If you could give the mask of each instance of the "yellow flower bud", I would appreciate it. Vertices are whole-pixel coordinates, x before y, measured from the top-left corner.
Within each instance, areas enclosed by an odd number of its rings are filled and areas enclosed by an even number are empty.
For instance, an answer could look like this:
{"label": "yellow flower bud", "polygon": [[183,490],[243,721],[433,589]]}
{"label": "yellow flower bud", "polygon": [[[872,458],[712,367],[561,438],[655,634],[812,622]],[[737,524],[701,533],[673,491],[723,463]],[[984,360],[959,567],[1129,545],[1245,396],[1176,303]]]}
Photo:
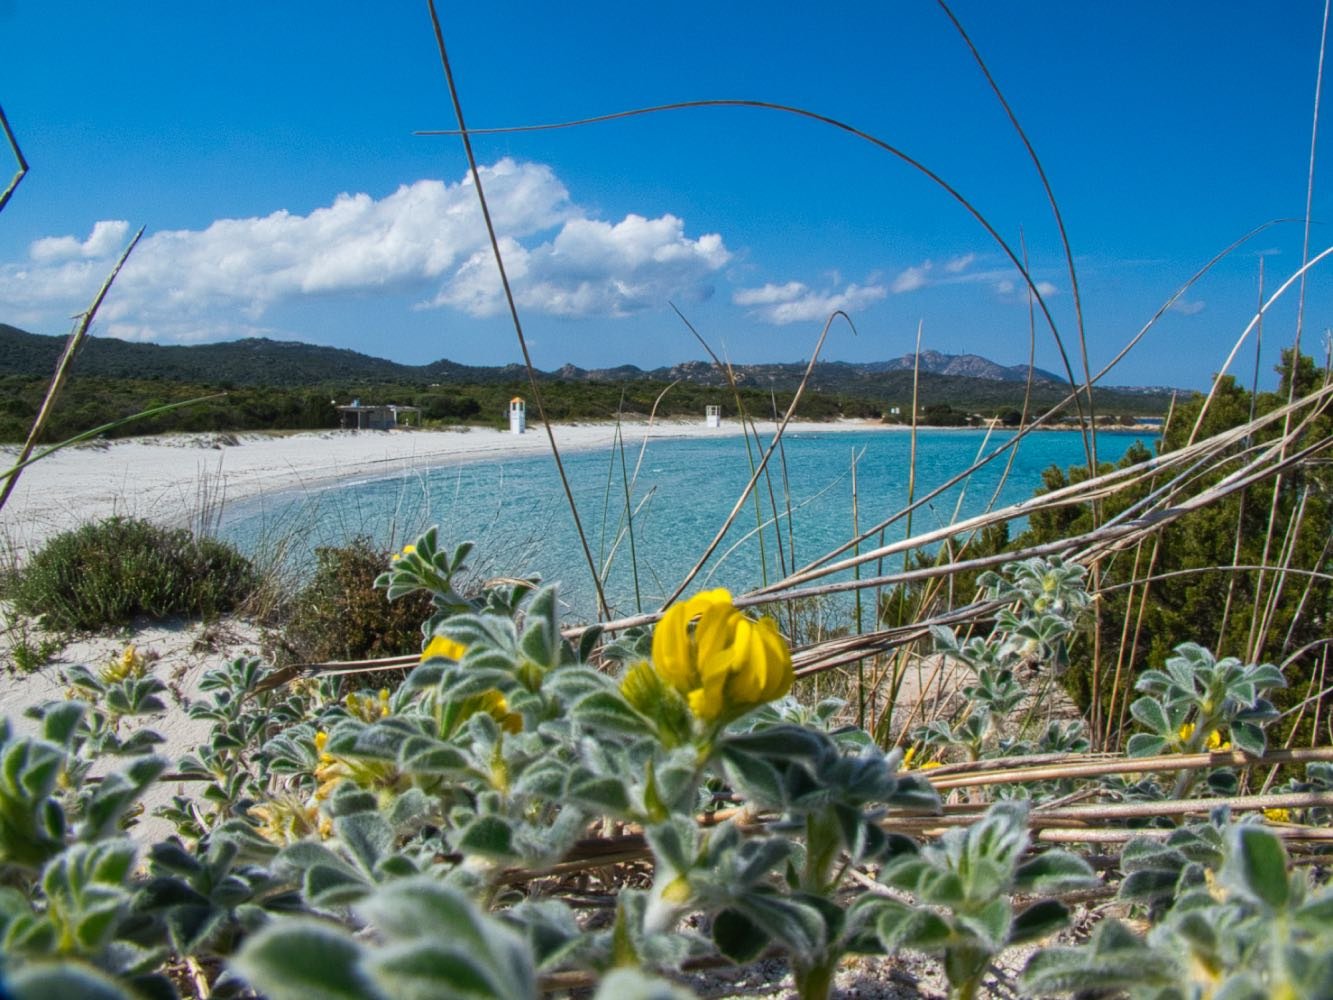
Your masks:
{"label": "yellow flower bud", "polygon": [[1291,813],[1289,809],[1283,808],[1270,808],[1262,810],[1265,818],[1272,822],[1281,823],[1288,823],[1292,821]]}
{"label": "yellow flower bud", "polygon": [[770,617],[755,621],[738,612],[725,588],[704,592],[668,610],[653,634],[653,665],[661,677],[687,699],[692,714],[707,722],[738,717],[750,708],[785,695],[794,680],[789,646]]}
{"label": "yellow flower bud", "polygon": [[450,659],[456,661],[461,660],[466,652],[466,648],[463,644],[442,635],[434,635],[421,654],[421,662],[437,658]]}

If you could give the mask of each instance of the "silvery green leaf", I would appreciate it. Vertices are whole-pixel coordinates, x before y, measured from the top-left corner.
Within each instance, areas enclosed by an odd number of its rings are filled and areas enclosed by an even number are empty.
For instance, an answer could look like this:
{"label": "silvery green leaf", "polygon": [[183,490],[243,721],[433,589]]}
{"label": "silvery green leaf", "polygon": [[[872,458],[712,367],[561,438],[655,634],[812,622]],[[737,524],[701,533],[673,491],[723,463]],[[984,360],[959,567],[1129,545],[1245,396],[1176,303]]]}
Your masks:
{"label": "silvery green leaf", "polygon": [[327,924],[304,918],[276,920],[247,940],[231,964],[246,982],[271,1000],[309,1000],[314,997],[330,1000],[388,1000],[387,995],[378,990],[361,965],[362,950],[346,933]]}
{"label": "silvery green leaf", "polygon": [[580,946],[587,943],[582,929],[570,908],[556,899],[526,899],[500,913],[500,918],[510,927],[525,938],[540,970],[555,969]]}
{"label": "silvery green leaf", "polygon": [[325,864],[316,864],[305,870],[302,882],[302,893],[311,904],[320,907],[333,907],[345,905],[362,898],[371,888],[371,883],[359,875],[351,872],[344,866],[333,866]]}
{"label": "silvery green leaf", "polygon": [[695,827],[691,819],[677,815],[647,828],[645,834],[656,858],[672,872],[681,873],[688,871],[692,864],[695,851]]}
{"label": "silvery green leaf", "polygon": [[718,742],[740,751],[787,761],[814,761],[834,751],[826,734],[796,726],[784,724],[748,733],[728,735]]}
{"label": "silvery green leaf", "polygon": [[567,789],[567,797],[593,811],[600,811],[606,815],[617,816],[624,816],[629,812],[630,802],[628,794],[622,781],[611,777],[601,777],[585,772],[572,776]]}
{"label": "silvery green leaf", "polygon": [[83,702],[72,700],[56,702],[44,707],[41,718],[43,738],[61,746],[68,746],[88,707]]}
{"label": "silvery green leaf", "polygon": [[1254,756],[1262,756],[1266,748],[1266,739],[1263,731],[1259,726],[1245,722],[1233,722],[1229,728],[1229,735],[1233,744],[1239,749]]}
{"label": "silvery green leaf", "polygon": [[446,997],[461,1000],[508,1000],[509,995],[488,966],[463,948],[445,941],[417,940],[391,944],[375,950],[366,963],[369,974],[381,989],[396,1000],[430,1000]]}
{"label": "silvery green leaf", "polygon": [[395,835],[386,819],[377,812],[364,811],[341,816],[334,820],[334,827],[337,837],[348,850],[363,872],[368,873],[373,871],[380,858],[390,851]]}
{"label": "silvery green leaf", "polygon": [[1043,938],[1063,928],[1068,922],[1068,910],[1061,902],[1047,899],[1033,904],[1014,916],[1007,941],[1009,946]]}
{"label": "silvery green leaf", "polygon": [[782,776],[774,766],[765,758],[738,748],[733,744],[724,743],[721,750],[721,756],[730,779],[747,798],[767,808],[780,809],[784,807],[788,798]]}
{"label": "silvery green leaf", "polygon": [[633,735],[640,735],[652,732],[656,729],[653,723],[634,709],[617,690],[601,690],[585,696],[573,705],[571,713],[576,722],[585,727]]}
{"label": "silvery green leaf", "polygon": [[1024,891],[1038,893],[1058,893],[1090,887],[1098,883],[1091,866],[1082,858],[1066,851],[1050,850],[1017,867],[1014,878],[1015,886]]}
{"label": "silvery green leaf", "polygon": [[494,858],[509,859],[514,857],[513,830],[507,821],[498,816],[481,816],[466,827],[456,844],[460,850],[479,854]]}
{"label": "silvery green leaf", "polygon": [[80,1000],[136,1000],[132,992],[98,969],[71,960],[58,963],[31,963],[6,974],[5,995],[13,1000],[69,1000],[76,997]]}
{"label": "silvery green leaf", "polygon": [[1289,887],[1287,877],[1287,856],[1280,839],[1268,829],[1252,823],[1233,827],[1229,832],[1229,855],[1222,872],[1230,885],[1270,908],[1280,911],[1289,901]]}
{"label": "silvery green leaf", "polygon": [[[497,920],[479,911],[467,897],[427,876],[394,882],[365,899],[356,909],[390,940],[438,949],[419,953],[415,959],[404,958],[407,952],[397,952],[389,968],[375,962],[375,973],[382,980],[391,970],[395,984],[393,996],[467,996],[459,989],[407,994],[402,992],[411,976],[439,974],[439,963],[447,953],[466,959],[491,987],[498,998],[535,996],[535,975],[529,951],[521,938]],[[462,966],[451,966],[461,972]]]}
{"label": "silvery green leaf", "polygon": [[453,745],[426,737],[411,737],[403,741],[399,749],[398,765],[405,774],[413,776],[428,776],[453,775],[465,771],[469,766],[466,756]]}
{"label": "silvery green leaf", "polygon": [[1118,898],[1142,902],[1154,902],[1158,900],[1170,898],[1174,893],[1179,880],[1179,873],[1171,870],[1144,868],[1126,873],[1118,891]]}
{"label": "silvery green leaf", "polygon": [[1000,897],[993,900],[974,914],[956,913],[954,918],[958,924],[974,934],[990,952],[997,952],[1003,947],[1009,936],[1013,918],[1012,907],[1007,897]]}
{"label": "silvery green leaf", "polygon": [[737,910],[729,908],[718,913],[713,920],[712,935],[720,953],[738,964],[744,964],[757,958],[771,944],[771,936],[745,915]]}
{"label": "silvery green leaf", "polygon": [[807,960],[821,953],[826,945],[825,920],[818,910],[811,906],[775,894],[749,892],[734,900],[733,906],[761,930],[782,943],[797,961]]}
{"label": "silvery green leaf", "polygon": [[1166,740],[1161,737],[1143,733],[1138,733],[1131,736],[1126,748],[1127,755],[1131,757],[1144,757],[1155,756],[1163,752],[1167,745]]}
{"label": "silvery green leaf", "polygon": [[884,799],[886,804],[900,808],[938,813],[941,808],[939,794],[924,776],[909,772],[899,772],[895,775],[896,781],[892,794]]}
{"label": "silvery green leaf", "polygon": [[606,975],[601,982],[593,1000],[689,1000],[694,994],[664,979],[647,975],[643,971],[633,968],[616,968]]}
{"label": "silvery green leaf", "polygon": [[1131,704],[1130,711],[1132,716],[1149,730],[1152,734],[1165,736],[1173,734],[1165,712],[1156,699],[1151,697],[1144,697],[1136,700]]}

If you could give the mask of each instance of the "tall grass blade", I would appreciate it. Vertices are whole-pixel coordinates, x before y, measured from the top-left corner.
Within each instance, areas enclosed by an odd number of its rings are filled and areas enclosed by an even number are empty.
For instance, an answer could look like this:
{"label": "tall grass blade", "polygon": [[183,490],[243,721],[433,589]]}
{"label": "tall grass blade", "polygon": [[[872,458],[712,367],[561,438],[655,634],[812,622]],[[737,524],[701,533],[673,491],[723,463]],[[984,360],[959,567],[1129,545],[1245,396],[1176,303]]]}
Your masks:
{"label": "tall grass blade", "polygon": [[564,490],[597,597],[599,617],[608,617],[609,610],[596,563],[583,528],[551,424],[547,416],[528,346],[484,190],[482,181],[447,52],[442,28],[434,0],[428,0],[429,12],[450,98],[459,127],[457,133],[462,141],[511,318],[523,357],[530,390],[549,441],[553,459]]}
{"label": "tall grass blade", "polygon": [[0,491],[0,510],[4,506],[16,485],[20,472],[26,465],[41,434],[72,367],[74,359],[87,334],[88,329],[117,276],[145,231],[141,226],[124,250],[99,289],[89,307],[80,317],[68,340],[28,436],[19,453],[18,460],[5,477],[4,487]]}

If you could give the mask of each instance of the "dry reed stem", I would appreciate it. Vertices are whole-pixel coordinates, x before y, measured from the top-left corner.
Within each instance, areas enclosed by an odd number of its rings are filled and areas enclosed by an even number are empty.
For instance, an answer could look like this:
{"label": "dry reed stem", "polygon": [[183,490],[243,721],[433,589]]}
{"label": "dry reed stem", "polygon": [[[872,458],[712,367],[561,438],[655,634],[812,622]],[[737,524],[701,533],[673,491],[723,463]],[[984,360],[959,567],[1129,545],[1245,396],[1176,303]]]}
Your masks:
{"label": "dry reed stem", "polygon": [[722,526],[694,565],[659,609],[663,612],[681,596],[711,557],[743,507],[759,478],[763,474],[787,427],[804,392],[832,323],[839,315],[851,325],[851,318],[841,310],[836,310],[826,320],[801,380],[774,436]]}
{"label": "dry reed stem", "polygon": [[27,174],[29,167],[2,107],[0,107],[0,127],[3,131],[16,162],[16,172],[0,196],[0,212],[4,209],[14,192]]}
{"label": "dry reed stem", "polygon": [[[1053,316],[1038,287],[1014,250],[976,206],[941,176],[896,146],[848,123],[805,108],[766,101],[742,99],[703,99],[643,107],[567,121],[532,125],[471,129],[470,134],[507,134],[565,129],[620,120],[649,114],[705,108],[744,108],[779,112],[817,122],[847,133],[888,153],[923,175],[947,194],[979,224],[1016,269],[1038,304],[1055,341],[1070,386],[1078,385]],[[414,134],[425,136],[460,135],[460,130],[421,130]]]}
{"label": "dry reed stem", "polygon": [[[1096,426],[1093,387],[1081,300],[1074,255],[1062,214],[1052,186],[1035,149],[976,46],[952,10],[944,0],[936,1],[963,40],[1009,120],[1032,162],[1048,201],[1058,231],[1070,281],[1074,317],[1085,381],[1082,387],[1087,395],[1087,413],[1085,419],[1081,405],[1076,402],[1083,427],[1085,451],[1090,475],[1096,475],[1097,463]],[[1027,263],[1025,249],[1023,262]]]}
{"label": "dry reed stem", "polygon": [[[1117,755],[1113,757],[1088,759],[1088,755],[1043,755],[1056,757],[1056,761],[1040,760],[1034,763],[1011,764],[1007,762],[1033,760],[1023,757],[969,762],[964,765],[945,765],[921,774],[938,790],[945,790],[1042,780],[1054,780],[1122,774],[1171,772],[1219,767],[1261,767],[1271,765],[1333,761],[1333,746],[1295,750],[1271,750],[1258,757],[1252,757],[1239,751],[1220,751],[1211,753],[1158,755],[1150,757],[1130,758]],[[987,767],[999,763],[1000,767]]]}
{"label": "dry reed stem", "polygon": [[556,442],[553,428],[547,416],[528,346],[513,294],[467,127],[444,40],[443,31],[434,0],[428,0],[429,12],[450,98],[459,127],[457,133],[462,141],[508,307],[524,361],[530,389],[546,432],[554,460],[593,582],[598,601],[599,616],[605,617],[609,614],[605,596],[594,558],[581,522],[561,456]]}
{"label": "dry reed stem", "polygon": [[4,507],[33,451],[68,376],[79,348],[84,341],[91,323],[119,273],[142,236],[145,229],[141,226],[118,259],[96,294],[89,307],[79,318],[77,325],[69,337],[28,436],[18,455],[14,465],[5,476],[5,483],[0,492],[0,510]]}

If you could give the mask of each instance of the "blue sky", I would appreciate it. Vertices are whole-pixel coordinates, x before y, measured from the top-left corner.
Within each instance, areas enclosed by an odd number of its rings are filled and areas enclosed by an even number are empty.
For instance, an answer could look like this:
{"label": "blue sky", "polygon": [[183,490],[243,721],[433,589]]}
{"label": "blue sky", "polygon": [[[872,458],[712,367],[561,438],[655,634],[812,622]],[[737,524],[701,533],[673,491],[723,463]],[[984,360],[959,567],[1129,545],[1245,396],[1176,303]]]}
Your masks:
{"label": "blue sky", "polygon": [[[425,3],[187,4],[0,0],[0,100],[32,169],[0,218],[0,320],[40,333],[65,334],[136,227],[147,231],[98,318],[94,334],[174,344],[262,336],[346,347],[408,363],[520,361],[458,139],[412,134],[454,125]],[[668,303],[675,303],[718,352],[739,363],[805,359],[831,309],[847,309],[859,333],[835,327],[825,358],[879,360],[910,352],[920,323],[924,348],[1023,363],[1029,347],[1028,305],[1019,276],[978,222],[929,181],[886,153],[826,127],[769,111],[706,108],[563,131],[477,137],[475,144],[537,366],[663,365],[703,355]],[[1290,0],[1264,7],[1232,2],[1106,3],[958,0],[954,7],[1043,159],[1073,242],[1093,369],[1106,363],[1198,267],[1254,226],[1303,215],[1322,3]],[[898,146],[965,194],[1014,248],[1021,243],[1077,368],[1071,288],[1050,209],[1031,163],[963,43],[937,4],[924,0],[847,4],[819,14],[808,3],[440,5],[467,121],[472,128],[549,122],[673,101],[734,97],[792,104],[843,120]],[[1302,226],[1285,222],[1263,231],[1188,292],[1106,382],[1203,387],[1254,315],[1261,258],[1270,291],[1301,265]],[[1317,348],[1333,317],[1329,264],[1311,271],[1303,343]],[[1316,170],[1312,252],[1333,244],[1333,148]],[[1295,331],[1295,290],[1271,311],[1263,329],[1264,372]],[[1037,325],[1037,363],[1060,370],[1051,330]],[[1247,345],[1236,370],[1248,382],[1254,349]]]}

